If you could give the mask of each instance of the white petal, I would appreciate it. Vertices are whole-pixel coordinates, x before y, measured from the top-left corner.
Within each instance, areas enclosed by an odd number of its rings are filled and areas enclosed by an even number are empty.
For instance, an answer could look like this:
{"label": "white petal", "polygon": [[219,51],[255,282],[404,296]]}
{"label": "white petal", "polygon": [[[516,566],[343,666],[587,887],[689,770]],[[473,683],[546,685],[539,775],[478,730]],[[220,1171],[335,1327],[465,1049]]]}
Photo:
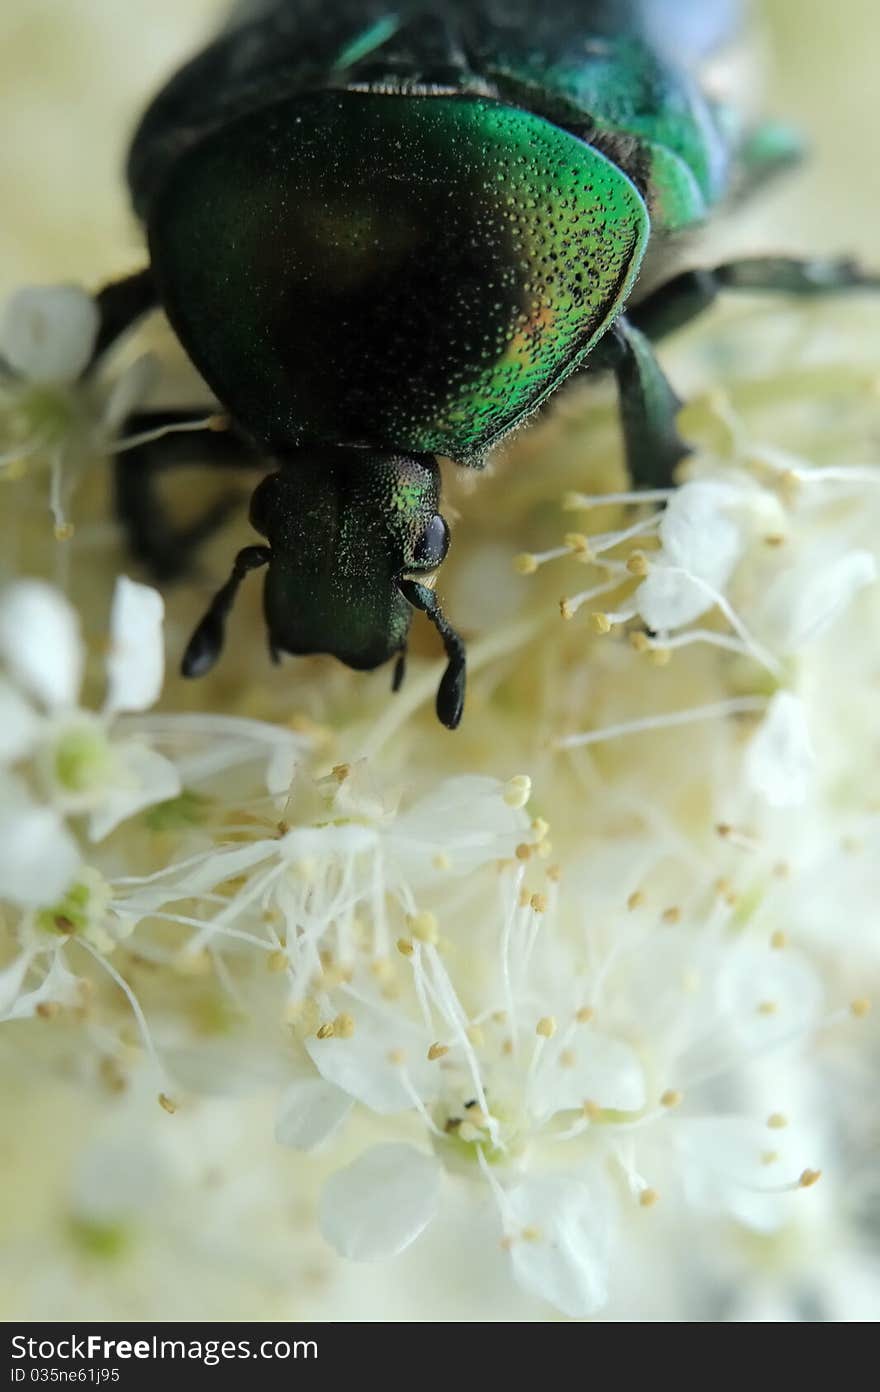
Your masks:
{"label": "white petal", "polygon": [[798,567],[784,574],[767,595],[763,608],[763,623],[783,652],[793,652],[817,639],[835,622],[851,603],[859,591],[877,580],[878,570],[875,558],[867,551],[852,551],[827,564]]}
{"label": "white petal", "polygon": [[81,862],[80,852],[76,842],[54,809],[31,803],[25,790],[21,789],[20,797],[12,796],[13,786],[7,777],[0,813],[0,896],[26,907],[44,907],[58,900],[73,880]]}
{"label": "white petal", "polygon": [[370,1149],[350,1166],[332,1176],[325,1186],[320,1202],[319,1223],[324,1237],[342,1255],[352,1260],[367,1262],[391,1258],[406,1249],[418,1238],[434,1217],[439,1203],[442,1169],[437,1160],[403,1144],[385,1144]]}
{"label": "white petal", "polygon": [[825,993],[820,975],[807,958],[791,948],[781,953],[770,946],[744,942],[728,950],[719,974],[716,991],[719,1020],[727,1020],[740,1046],[750,1053],[772,1048],[783,1041],[805,1039],[818,1023],[822,1015]]}
{"label": "white petal", "polygon": [[[603,1108],[624,1112],[639,1112],[646,1103],[646,1087],[643,1067],[635,1051],[628,1045],[589,1029],[583,1029],[573,1041],[560,1034],[544,1049],[539,1070],[531,1087],[532,1109],[537,1119],[543,1119],[563,1110],[580,1110],[586,1101],[596,1102]],[[562,1053],[573,1053],[575,1060],[562,1060]]]}
{"label": "white petal", "polygon": [[431,1102],[436,1095],[441,1081],[437,1067],[426,1059],[432,1041],[429,1036],[403,1017],[391,1011],[386,1013],[359,1001],[352,1009],[356,1030],[351,1038],[307,1039],[306,1048],[323,1078],[380,1115],[392,1115],[413,1108],[413,1089],[423,1102]]}
{"label": "white petal", "polygon": [[672,496],[663,515],[659,530],[663,549],[636,595],[639,612],[649,628],[659,632],[689,624],[715,604],[711,591],[723,592],[742,554],[744,542],[741,526],[730,514],[731,508],[743,502],[742,493],[729,485],[708,481],[696,481],[682,486]]}
{"label": "white petal", "polygon": [[671,630],[691,623],[715,604],[715,598],[690,574],[670,569],[662,557],[652,564],[649,574],[638,589],[635,597],[639,613],[648,628],[656,632]]}
{"label": "white petal", "polygon": [[92,356],[100,321],[95,299],[74,284],[45,287],[27,287],[16,292],[6,304],[0,326],[0,352],[17,372],[29,380],[40,383],[74,383]]}
{"label": "white petal", "polygon": [[676,1120],[673,1130],[676,1145],[684,1162],[685,1189],[689,1202],[700,1211],[728,1214],[755,1231],[767,1233],[777,1230],[791,1216],[786,1194],[766,1192],[774,1187],[795,1181],[806,1163],[803,1158],[799,1164],[766,1164],[767,1152],[783,1152],[790,1147],[790,1137],[747,1119],[734,1116]]}
{"label": "white petal", "polygon": [[672,495],[662,516],[659,531],[664,553],[670,563],[682,567],[705,580],[718,590],[724,587],[739,560],[743,546],[741,528],[730,514],[730,509],[743,500],[740,491],[728,485],[709,481],[696,481],[684,485]]}
{"label": "white petal", "polygon": [[[587,1318],[606,1303],[611,1225],[611,1201],[603,1186],[560,1175],[543,1175],[528,1179],[509,1192],[504,1209],[506,1234],[512,1240],[511,1257],[515,1278],[520,1285],[573,1319]],[[530,1230],[528,1239],[521,1236],[525,1229]]]}
{"label": "white petal", "polygon": [[0,653],[12,674],[49,707],[75,706],[80,687],[85,656],[81,640],[78,616],[64,597],[49,584],[38,580],[20,580],[11,585],[0,595]]}
{"label": "white petal", "polygon": [[34,954],[30,952],[23,952],[6,967],[0,971],[0,1020],[5,1020],[10,1018],[16,1006],[24,979]]}
{"label": "white petal", "polygon": [[7,682],[0,680],[0,762],[8,763],[17,760],[31,748],[40,728],[40,721],[29,704],[15,688]]}
{"label": "white petal", "polygon": [[[390,849],[406,878],[417,883],[431,882],[440,876],[469,874],[488,862],[512,856],[528,830],[529,818],[523,810],[511,807],[504,800],[505,785],[494,779],[473,774],[444,780],[438,787],[397,818],[389,835]],[[436,860],[441,852],[449,869],[437,870]]]}
{"label": "white petal", "polygon": [[145,808],[177,797],[181,791],[181,780],[176,767],[167,759],[148,747],[133,741],[129,743],[116,745],[113,749],[119,764],[120,786],[108,788],[97,806],[92,810],[89,823],[89,836],[92,841],[102,840],[122,822]]}
{"label": "white petal", "polygon": [[284,858],[292,864],[300,864],[327,859],[340,861],[374,851],[378,844],[378,831],[374,828],[351,824],[349,825],[299,828],[286,834],[279,844]]}
{"label": "white petal", "polygon": [[80,979],[70,972],[64,962],[62,952],[56,951],[48,971],[39,987],[19,997],[4,1018],[11,1019],[31,1018],[41,1004],[48,1003],[69,1007],[81,1004]]}
{"label": "white petal", "polygon": [[287,1088],[281,1100],[275,1128],[275,1138],[280,1144],[304,1151],[311,1151],[324,1144],[338,1131],[353,1109],[352,1099],[338,1088],[318,1078],[303,1078]]}
{"label": "white petal", "polygon": [[154,875],[145,883],[132,885],[125,901],[125,913],[137,917],[142,917],[166,904],[187,898],[196,898],[215,889],[219,884],[246,873],[263,861],[277,855],[278,841],[256,842],[233,849],[211,853],[190,863],[174,867],[170,872]]}
{"label": "white petal", "polygon": [[811,783],[816,761],[809,728],[806,708],[802,700],[788,692],[780,692],[773,698],[761,727],[751,741],[746,758],[746,776],[750,786],[772,806],[781,808],[800,805],[805,801]]}
{"label": "white petal", "polygon": [[161,693],[164,676],[164,646],[163,635],[164,601],[155,589],[132,581],[124,576],[117,579],[112,606],[110,624],[111,647],[107,660],[108,690],[106,704],[107,712],[144,711],[153,705]]}

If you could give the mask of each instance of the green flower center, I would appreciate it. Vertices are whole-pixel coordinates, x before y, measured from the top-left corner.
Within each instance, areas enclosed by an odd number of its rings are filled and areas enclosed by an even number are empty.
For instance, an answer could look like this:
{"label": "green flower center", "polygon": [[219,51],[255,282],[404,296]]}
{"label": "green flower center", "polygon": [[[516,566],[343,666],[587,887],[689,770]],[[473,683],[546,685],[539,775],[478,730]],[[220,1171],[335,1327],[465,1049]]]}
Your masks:
{"label": "green flower center", "polygon": [[101,727],[81,726],[65,731],[52,751],[52,773],[55,783],[67,794],[81,796],[95,792],[105,786],[108,781],[113,761],[110,747]]}

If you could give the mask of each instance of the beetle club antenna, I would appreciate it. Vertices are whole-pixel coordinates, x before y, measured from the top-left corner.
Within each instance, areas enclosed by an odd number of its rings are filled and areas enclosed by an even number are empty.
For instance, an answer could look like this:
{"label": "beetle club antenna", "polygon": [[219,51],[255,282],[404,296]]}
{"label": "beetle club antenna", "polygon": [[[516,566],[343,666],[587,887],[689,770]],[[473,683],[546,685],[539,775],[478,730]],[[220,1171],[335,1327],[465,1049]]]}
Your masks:
{"label": "beetle club antenna", "polygon": [[193,633],[182,660],[182,674],[188,678],[197,678],[206,674],[217,662],[224,644],[226,620],[233,606],[240,586],[250,572],[269,564],[272,555],[271,548],[264,546],[252,546],[244,549],[237,555],[229,579],[215,595],[205,615]]}
{"label": "beetle club antenna", "polygon": [[461,721],[464,706],[466,683],[466,650],[464,642],[448,622],[443,614],[436,596],[430,588],[410,579],[401,579],[398,584],[401,593],[414,608],[424,612],[435,626],[442,639],[449,661],[447,669],[439,686],[436,705],[437,714],[442,724],[451,730],[457,729]]}

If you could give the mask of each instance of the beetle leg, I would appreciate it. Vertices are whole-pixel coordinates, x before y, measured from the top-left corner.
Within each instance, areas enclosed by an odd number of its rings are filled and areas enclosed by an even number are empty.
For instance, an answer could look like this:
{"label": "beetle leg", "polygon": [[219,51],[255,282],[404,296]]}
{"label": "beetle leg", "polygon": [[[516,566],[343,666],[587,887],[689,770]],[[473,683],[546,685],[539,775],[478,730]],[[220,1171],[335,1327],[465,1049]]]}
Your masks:
{"label": "beetle leg", "polygon": [[[208,430],[196,433],[172,433],[119,454],[114,458],[116,514],[126,533],[131,552],[157,580],[175,579],[192,567],[194,551],[219,528],[242,500],[237,492],[220,497],[197,521],[185,528],[174,527],[167,515],[156,490],[156,476],[173,468],[203,466],[238,469],[262,464],[260,457],[231,430],[217,432]],[[185,423],[193,419],[193,413],[180,411],[141,413],[128,419],[127,426],[132,434]]]}
{"label": "beetle leg", "polygon": [[860,288],[880,288],[880,277],[866,273],[851,259],[806,259],[772,256],[739,259],[710,269],[685,271],[653,290],[644,300],[627,310],[627,320],[651,340],[659,339],[685,325],[709,307],[722,291],[787,294],[797,296],[814,296],[838,293]]}
{"label": "beetle leg", "polygon": [[590,366],[614,371],[617,381],[627,463],[634,483],[639,487],[663,488],[672,486],[674,469],[690,451],[677,432],[676,418],[682,404],[665,375],[646,336],[625,317],[621,316],[593,353]]}
{"label": "beetle leg", "polygon": [[464,706],[466,683],[466,649],[463,641],[455,630],[451,627],[443,614],[434,591],[416,581],[401,578],[397,583],[402,594],[412,607],[425,613],[434,625],[442,638],[448,659],[448,666],[439,686],[436,705],[437,714],[442,724],[451,730],[455,730],[461,722]]}
{"label": "beetle leg", "polygon": [[130,328],[141,318],[158,305],[158,299],[151,271],[146,269],[123,280],[110,283],[100,290],[95,298],[99,314],[99,327],[91,360],[85,372],[91,371],[106,351]]}

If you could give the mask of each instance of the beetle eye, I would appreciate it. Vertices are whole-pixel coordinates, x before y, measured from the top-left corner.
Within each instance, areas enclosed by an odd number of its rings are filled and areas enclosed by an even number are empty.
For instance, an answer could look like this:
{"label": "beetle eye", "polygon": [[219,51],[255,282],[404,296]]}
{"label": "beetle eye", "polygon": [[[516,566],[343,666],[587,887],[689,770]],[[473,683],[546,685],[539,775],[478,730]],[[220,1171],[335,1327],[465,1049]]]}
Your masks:
{"label": "beetle eye", "polygon": [[439,566],[446,557],[450,542],[450,533],[444,518],[438,514],[433,517],[416,543],[413,554],[413,567],[420,570],[431,570]]}

